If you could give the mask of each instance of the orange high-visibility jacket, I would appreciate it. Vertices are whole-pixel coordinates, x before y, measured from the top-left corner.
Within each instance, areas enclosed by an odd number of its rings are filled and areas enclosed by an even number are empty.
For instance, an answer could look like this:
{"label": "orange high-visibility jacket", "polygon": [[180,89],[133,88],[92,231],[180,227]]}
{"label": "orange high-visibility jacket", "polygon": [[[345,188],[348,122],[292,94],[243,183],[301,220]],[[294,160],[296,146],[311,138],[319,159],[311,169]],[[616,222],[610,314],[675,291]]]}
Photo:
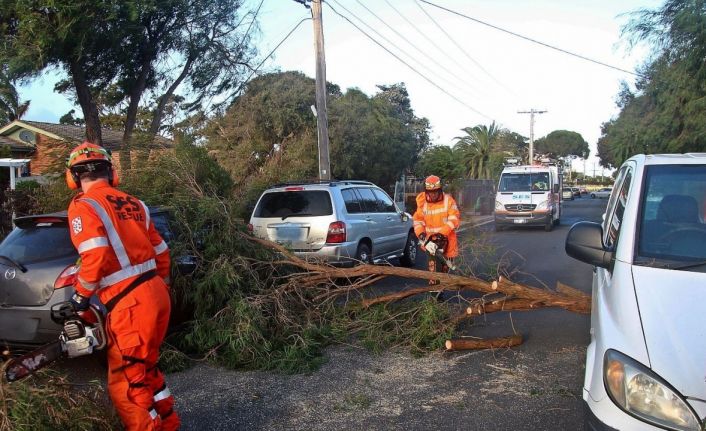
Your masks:
{"label": "orange high-visibility jacket", "polygon": [[142,201],[104,183],[98,183],[89,189],[88,193],[80,193],[72,199],[68,209],[69,227],[72,241],[81,256],[81,263],[75,288],[79,294],[88,297],[96,293],[104,304],[124,288],[137,276],[151,270],[156,270],[158,275],[168,282],[170,261],[168,247],[151,222],[148,208]]}
{"label": "orange high-visibility jacket", "polygon": [[426,201],[426,197],[424,191],[416,197],[417,208],[413,216],[415,233],[418,237],[421,233],[425,232],[428,238],[435,233],[441,234],[447,237],[449,244],[443,254],[447,257],[456,257],[458,254],[458,243],[456,231],[460,223],[460,212],[454,199],[448,194],[444,193],[444,198],[438,202],[430,203]]}

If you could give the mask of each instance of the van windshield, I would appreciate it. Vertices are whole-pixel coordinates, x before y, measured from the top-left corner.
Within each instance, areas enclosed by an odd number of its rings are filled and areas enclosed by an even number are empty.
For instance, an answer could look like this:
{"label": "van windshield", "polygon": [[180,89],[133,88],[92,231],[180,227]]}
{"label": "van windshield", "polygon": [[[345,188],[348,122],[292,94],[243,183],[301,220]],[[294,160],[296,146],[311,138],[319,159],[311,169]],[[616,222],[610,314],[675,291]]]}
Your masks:
{"label": "van windshield", "polygon": [[538,172],[536,173],[503,173],[500,180],[499,189],[500,192],[516,192],[539,191],[549,191],[549,172]]}
{"label": "van windshield", "polygon": [[636,263],[649,265],[661,260],[664,265],[677,269],[682,265],[706,260],[706,225],[704,221],[704,213],[706,202],[706,165],[659,165],[647,167],[646,178],[640,205],[640,220]]}
{"label": "van windshield", "polygon": [[309,191],[284,191],[270,192],[263,195],[254,213],[254,217],[265,218],[280,218],[284,219],[295,216],[301,217],[308,216],[323,216],[333,214],[331,199],[330,195],[327,191],[319,190],[313,190]]}

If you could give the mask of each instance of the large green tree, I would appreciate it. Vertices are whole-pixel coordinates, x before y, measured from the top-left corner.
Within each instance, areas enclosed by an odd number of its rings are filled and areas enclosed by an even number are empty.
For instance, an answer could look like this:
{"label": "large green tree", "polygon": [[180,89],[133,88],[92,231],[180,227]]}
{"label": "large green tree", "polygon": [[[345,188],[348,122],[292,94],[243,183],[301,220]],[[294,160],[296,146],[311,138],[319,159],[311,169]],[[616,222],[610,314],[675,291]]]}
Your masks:
{"label": "large green tree", "polygon": [[20,101],[19,94],[13,82],[0,69],[0,126],[23,117],[29,109],[30,101]]}
{"label": "large green tree", "polygon": [[454,151],[460,152],[462,162],[466,169],[466,177],[474,179],[488,179],[492,178],[492,172],[490,160],[494,149],[501,134],[501,128],[494,121],[489,125],[478,125],[474,127],[468,127],[461,129],[465,135],[454,138],[457,142],[454,147]]}
{"label": "large green tree", "polygon": [[621,110],[618,116],[603,124],[601,137],[598,142],[598,152],[602,166],[617,167],[627,158],[637,153],[682,152],[697,152],[706,151],[706,66],[703,60],[706,56],[706,3],[702,0],[667,0],[662,7],[654,10],[640,10],[623,30],[632,44],[648,42],[653,50],[652,61],[644,66],[633,91],[625,84],[617,98],[617,105]]}
{"label": "large green tree", "polygon": [[450,146],[444,145],[438,145],[427,148],[421,155],[415,168],[415,172],[418,176],[423,177],[430,175],[437,175],[446,183],[452,182],[463,177],[465,173],[464,167],[459,153],[454,151]]}
{"label": "large green tree", "polygon": [[10,79],[32,80],[48,69],[61,69],[68,77],[56,89],[72,93],[82,109],[88,140],[101,142],[98,101],[105,89],[117,90],[111,94],[113,104],[124,104],[124,145],[131,143],[140,107],[150,104],[144,98],[145,94],[153,94],[151,134],[157,133],[165,108],[181,84],[184,88],[183,93],[190,96],[190,108],[196,109],[216,97],[238,89],[243,75],[250,70],[248,64],[254,54],[251,42],[253,19],[245,20],[242,14],[242,0],[127,0],[123,1],[101,0],[7,0],[0,9],[0,34],[4,42],[0,45],[0,62],[6,64]]}
{"label": "large green tree", "polygon": [[589,156],[589,148],[588,144],[579,133],[566,130],[554,130],[546,136],[539,139],[535,142],[536,153],[541,153],[550,154],[556,157],[560,157],[575,156],[585,158]]}
{"label": "large green tree", "polygon": [[[236,181],[236,186],[240,191],[251,190],[256,194],[257,190],[276,182],[316,178],[317,169],[317,137],[316,120],[310,108],[315,102],[314,80],[295,71],[263,75],[248,83],[243,93],[225,113],[211,122],[207,131],[208,148],[228,170]],[[399,175],[415,163],[420,153],[428,143],[427,122],[413,115],[404,85],[382,86],[380,92],[371,97],[356,89],[350,89],[343,94],[336,85],[328,85],[328,103],[331,166],[333,177],[370,180],[383,187],[391,186]]]}

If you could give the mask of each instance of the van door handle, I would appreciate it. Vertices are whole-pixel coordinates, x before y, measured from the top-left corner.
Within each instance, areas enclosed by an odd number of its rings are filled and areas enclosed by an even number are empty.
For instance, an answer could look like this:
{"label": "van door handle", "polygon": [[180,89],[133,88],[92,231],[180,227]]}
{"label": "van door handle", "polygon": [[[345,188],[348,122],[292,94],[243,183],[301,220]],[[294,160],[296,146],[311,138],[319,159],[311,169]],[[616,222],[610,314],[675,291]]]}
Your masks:
{"label": "van door handle", "polygon": [[366,217],[365,220],[365,221],[370,222],[372,222],[372,219],[370,217]]}

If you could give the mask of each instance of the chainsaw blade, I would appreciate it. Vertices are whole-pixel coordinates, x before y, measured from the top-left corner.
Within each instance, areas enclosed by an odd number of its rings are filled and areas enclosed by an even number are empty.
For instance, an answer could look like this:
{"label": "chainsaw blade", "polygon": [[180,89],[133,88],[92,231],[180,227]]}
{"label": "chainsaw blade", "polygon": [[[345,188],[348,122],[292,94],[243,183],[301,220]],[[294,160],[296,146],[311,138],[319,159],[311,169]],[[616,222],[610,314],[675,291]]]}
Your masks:
{"label": "chainsaw blade", "polygon": [[60,342],[55,341],[23,355],[10,359],[5,369],[5,376],[8,382],[17,381],[34,373],[45,366],[60,358],[63,354]]}

